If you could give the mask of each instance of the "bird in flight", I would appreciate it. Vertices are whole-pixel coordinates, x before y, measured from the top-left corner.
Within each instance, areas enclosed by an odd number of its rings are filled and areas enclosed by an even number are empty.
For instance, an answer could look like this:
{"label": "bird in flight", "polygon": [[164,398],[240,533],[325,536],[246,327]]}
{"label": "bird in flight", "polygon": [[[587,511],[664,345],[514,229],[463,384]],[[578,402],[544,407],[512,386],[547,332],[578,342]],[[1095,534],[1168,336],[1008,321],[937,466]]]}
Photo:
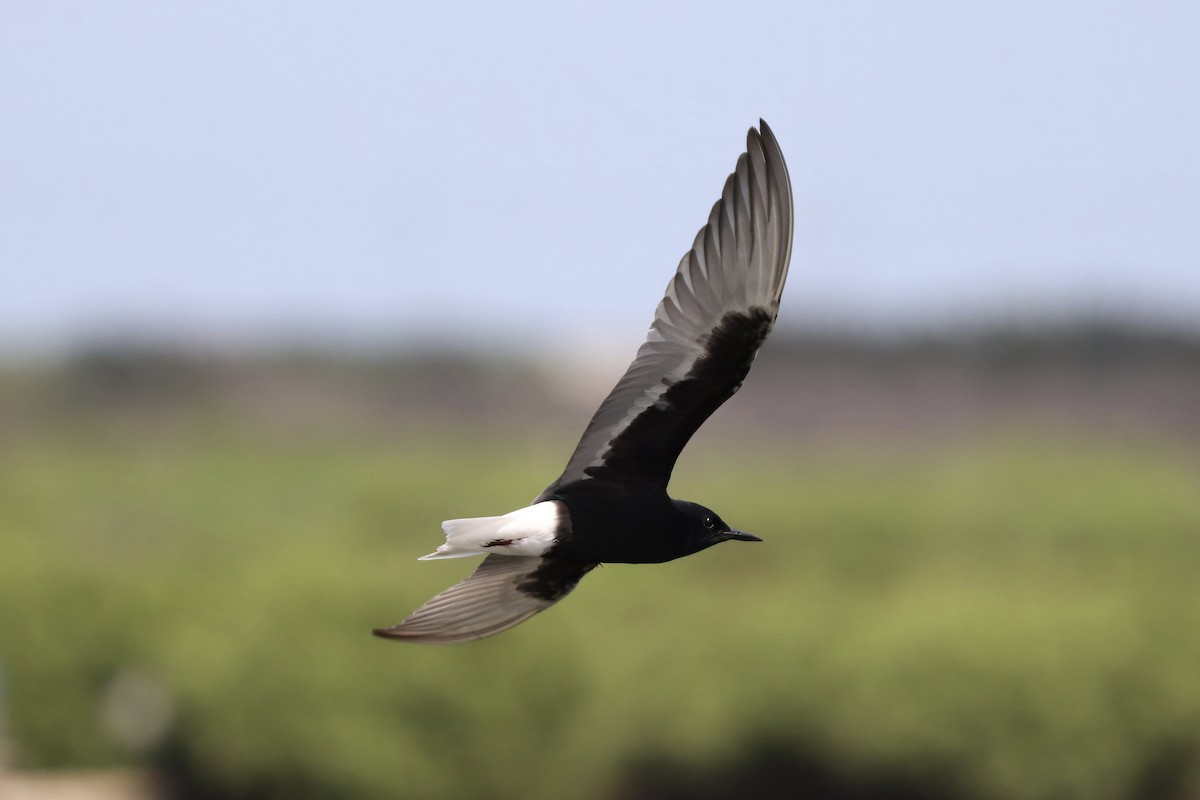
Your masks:
{"label": "bird in flight", "polygon": [[778,143],[765,121],[748,131],[746,149],[658,305],[649,333],[629,368],[597,409],[563,472],[528,506],[500,516],[448,520],[441,524],[447,541],[421,560],[486,555],[472,575],[429,600],[399,624],[373,631],[383,638],[422,643],[450,643],[481,639],[507,630],[564,598],[590,570],[602,563],[662,563],[728,540],[761,541],[757,536],[729,527],[714,511],[695,503],[671,499],[666,490],[675,462],[692,435],[714,411],[740,387],[776,318],[790,259],[793,220],[790,180]]}

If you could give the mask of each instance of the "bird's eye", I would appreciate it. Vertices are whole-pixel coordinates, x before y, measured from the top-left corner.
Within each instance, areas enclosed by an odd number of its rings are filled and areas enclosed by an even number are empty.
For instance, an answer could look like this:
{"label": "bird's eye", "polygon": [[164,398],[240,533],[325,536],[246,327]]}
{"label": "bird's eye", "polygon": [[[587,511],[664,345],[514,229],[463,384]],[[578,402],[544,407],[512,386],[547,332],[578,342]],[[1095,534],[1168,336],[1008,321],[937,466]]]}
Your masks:
{"label": "bird's eye", "polygon": [[703,524],[705,528],[710,529],[714,528],[715,524],[715,519],[711,516],[706,516],[703,520]]}

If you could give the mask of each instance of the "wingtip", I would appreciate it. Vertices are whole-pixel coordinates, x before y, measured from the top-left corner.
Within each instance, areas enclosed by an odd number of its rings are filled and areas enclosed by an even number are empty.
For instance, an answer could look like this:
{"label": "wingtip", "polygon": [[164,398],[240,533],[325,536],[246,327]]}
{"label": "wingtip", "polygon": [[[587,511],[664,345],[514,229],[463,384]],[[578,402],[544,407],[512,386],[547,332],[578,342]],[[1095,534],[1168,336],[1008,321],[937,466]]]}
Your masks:
{"label": "wingtip", "polygon": [[751,126],[747,132],[746,139],[747,151],[755,149],[761,149],[761,144],[760,144],[762,136],[758,128]]}
{"label": "wingtip", "polygon": [[760,117],[757,128],[752,127],[748,130],[747,139],[747,143],[748,149],[755,147],[765,153],[768,149],[779,151],[779,147],[778,142],[771,128],[765,120]]}
{"label": "wingtip", "polygon": [[371,630],[374,636],[390,641],[424,644],[450,644],[474,640],[481,637],[473,636],[458,636],[444,637],[436,635],[403,633],[399,630],[400,626],[394,626],[390,628],[379,628]]}
{"label": "wingtip", "polygon": [[376,628],[371,631],[374,636],[390,641],[424,643],[449,643],[467,640],[453,637],[443,639],[442,637],[416,633],[404,630],[403,623],[393,626],[382,628]]}
{"label": "wingtip", "polygon": [[770,143],[774,148],[778,150],[779,146],[776,138],[771,128],[764,119],[760,118],[759,123],[759,134],[764,141]]}

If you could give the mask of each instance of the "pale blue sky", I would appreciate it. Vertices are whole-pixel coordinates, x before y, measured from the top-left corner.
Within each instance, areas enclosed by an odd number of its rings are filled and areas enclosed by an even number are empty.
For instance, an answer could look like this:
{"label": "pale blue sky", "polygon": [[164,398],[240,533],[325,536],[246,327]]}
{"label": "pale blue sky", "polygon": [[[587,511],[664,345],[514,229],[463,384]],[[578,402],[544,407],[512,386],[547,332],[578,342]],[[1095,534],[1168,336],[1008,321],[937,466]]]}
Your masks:
{"label": "pale blue sky", "polygon": [[772,124],[791,167],[796,201],[796,246],[780,324],[888,329],[992,317],[1025,320],[1101,311],[1145,319],[1200,320],[1200,9],[1195,2],[930,2],[493,4],[7,0],[0,9],[0,350],[51,349],[118,332],[241,346],[289,339],[527,343],[540,338],[638,343],[673,268],[701,224],[759,115]]}

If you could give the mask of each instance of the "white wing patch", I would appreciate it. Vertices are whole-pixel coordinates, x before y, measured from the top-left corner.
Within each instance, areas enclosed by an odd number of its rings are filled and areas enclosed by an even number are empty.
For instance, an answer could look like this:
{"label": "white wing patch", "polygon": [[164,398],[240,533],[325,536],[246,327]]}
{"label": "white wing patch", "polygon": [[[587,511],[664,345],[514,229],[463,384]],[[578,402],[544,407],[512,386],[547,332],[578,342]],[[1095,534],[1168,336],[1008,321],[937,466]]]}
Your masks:
{"label": "white wing patch", "polygon": [[543,555],[555,542],[558,532],[565,528],[565,511],[559,501],[545,501],[499,516],[447,520],[441,524],[447,541],[433,552],[418,560],[428,560],[474,556],[492,553],[514,556],[534,557]]}

